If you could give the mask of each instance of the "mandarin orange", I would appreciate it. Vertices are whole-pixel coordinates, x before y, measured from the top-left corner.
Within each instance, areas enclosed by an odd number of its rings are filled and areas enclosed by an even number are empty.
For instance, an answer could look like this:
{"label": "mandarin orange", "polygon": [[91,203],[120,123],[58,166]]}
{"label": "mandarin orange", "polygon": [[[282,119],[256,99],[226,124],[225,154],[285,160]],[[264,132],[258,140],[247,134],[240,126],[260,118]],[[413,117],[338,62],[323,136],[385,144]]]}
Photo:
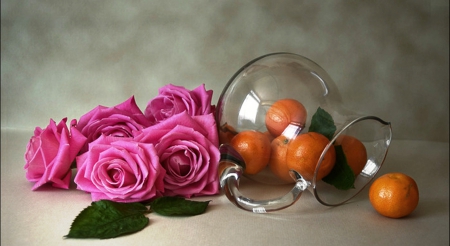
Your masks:
{"label": "mandarin orange", "polygon": [[282,180],[289,183],[293,183],[294,179],[290,176],[289,169],[287,165],[287,151],[289,140],[286,136],[281,135],[272,140],[271,145],[271,155],[269,163],[269,168],[273,174]]}
{"label": "mandarin orange", "polygon": [[414,179],[405,174],[396,172],[398,173],[388,173],[381,176],[374,181],[370,187],[369,192],[369,200],[374,209],[379,213],[384,216],[392,218],[400,218],[408,215],[414,211],[418,204],[419,200],[419,194],[418,187]]}
{"label": "mandarin orange", "polygon": [[230,144],[242,157],[244,160],[246,167],[244,171],[245,174],[256,174],[263,170],[267,165],[269,161],[271,153],[270,141],[266,135],[258,131],[252,130],[248,130],[240,132],[231,139]]}
{"label": "mandarin orange", "polygon": [[268,131],[275,137],[279,136],[285,129],[288,125],[292,123],[297,124],[304,126],[306,121],[307,115],[307,111],[303,104],[298,101],[294,99],[287,98],[285,99],[281,99],[276,101],[268,110],[265,117],[265,124]]}
{"label": "mandarin orange", "polygon": [[342,135],[337,138],[336,143],[337,145],[341,145],[346,158],[348,164],[351,168],[355,176],[359,175],[365,166],[367,161],[367,153],[366,149],[364,145],[361,141],[354,137],[349,135]]}
{"label": "mandarin orange", "polygon": [[[328,138],[319,133],[313,132],[310,132],[299,135],[290,141],[287,151],[287,165],[289,169],[292,169],[298,172],[307,180],[312,181],[313,179],[315,170],[323,151],[329,142]],[[335,148],[332,145],[325,154],[318,171],[316,179],[317,181],[328,175],[334,166],[336,158]]]}

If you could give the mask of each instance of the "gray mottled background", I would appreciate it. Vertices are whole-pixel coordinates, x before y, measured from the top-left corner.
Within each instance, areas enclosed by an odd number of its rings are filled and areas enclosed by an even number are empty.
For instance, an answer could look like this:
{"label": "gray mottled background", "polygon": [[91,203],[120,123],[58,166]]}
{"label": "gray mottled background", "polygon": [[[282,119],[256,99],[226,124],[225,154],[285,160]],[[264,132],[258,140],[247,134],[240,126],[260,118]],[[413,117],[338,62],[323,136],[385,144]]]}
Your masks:
{"label": "gray mottled background", "polygon": [[214,91],[214,100],[217,100],[224,85],[241,66],[254,58],[269,53],[281,51],[293,52],[308,57],[323,67],[335,81],[346,108],[375,115],[392,122],[395,139],[431,140],[449,142],[449,2],[444,0],[426,1],[337,1],[227,1],[33,1],[1,0],[1,127],[32,131],[35,126],[45,127],[50,117],[58,121],[64,117],[77,118],[98,105],[113,106],[134,95],[139,106],[143,109],[149,99],[155,96],[159,87],[171,83],[192,89],[202,83]]}

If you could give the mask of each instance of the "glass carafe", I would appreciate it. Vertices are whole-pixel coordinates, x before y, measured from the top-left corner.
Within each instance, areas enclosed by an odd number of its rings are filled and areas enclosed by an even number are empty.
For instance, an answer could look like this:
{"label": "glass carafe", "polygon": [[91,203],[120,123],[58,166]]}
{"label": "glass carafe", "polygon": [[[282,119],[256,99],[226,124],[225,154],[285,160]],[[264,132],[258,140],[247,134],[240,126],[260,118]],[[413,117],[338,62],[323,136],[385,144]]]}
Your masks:
{"label": "glass carafe", "polygon": [[[283,209],[295,203],[306,189],[310,190],[321,204],[331,206],[343,204],[359,193],[375,176],[384,162],[391,140],[392,132],[390,123],[375,116],[367,115],[350,111],[343,107],[336,85],[327,73],[316,63],[300,55],[289,53],[272,53],[257,58],[244,65],[241,69],[234,74],[225,87],[218,101],[216,109],[216,119],[219,130],[221,158],[219,166],[220,185],[222,190],[229,200],[239,208],[256,213],[263,213]],[[313,176],[308,178],[303,174],[293,169],[289,171],[292,179],[287,181],[279,178],[271,172],[268,167],[257,174],[251,175],[244,174],[245,162],[238,152],[229,144],[231,139],[240,132],[248,130],[267,132],[265,121],[266,114],[269,109],[276,101],[287,98],[294,99],[302,103],[307,113],[305,122],[291,122],[282,133],[287,139],[293,139],[300,135],[312,131],[311,125],[315,123],[313,118],[318,116],[320,111],[331,117],[335,129],[329,137],[329,141],[317,162]],[[340,140],[344,136],[351,136],[363,143],[367,154],[365,165],[361,172],[355,176],[350,188],[343,188],[329,181],[330,177],[322,179],[317,178],[323,159],[327,152],[337,148]],[[272,199],[262,200],[253,199],[242,194],[239,188],[239,180],[244,175],[253,180],[267,184],[275,185],[292,183],[293,187],[290,191]],[[339,152],[336,158],[345,158],[345,154]],[[340,175],[337,165],[333,175]]]}

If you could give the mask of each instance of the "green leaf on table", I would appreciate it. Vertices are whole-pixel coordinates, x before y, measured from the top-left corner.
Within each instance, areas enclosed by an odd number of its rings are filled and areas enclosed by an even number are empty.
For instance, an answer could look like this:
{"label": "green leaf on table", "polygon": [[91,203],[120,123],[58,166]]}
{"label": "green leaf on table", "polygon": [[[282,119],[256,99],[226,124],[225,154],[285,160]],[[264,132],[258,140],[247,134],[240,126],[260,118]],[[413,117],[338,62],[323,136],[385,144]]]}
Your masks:
{"label": "green leaf on table", "polygon": [[69,238],[95,238],[104,239],[117,237],[121,235],[133,233],[141,230],[149,224],[149,219],[144,215],[149,212],[148,208],[140,203],[120,203],[107,200],[101,200],[96,202],[92,202],[90,206],[81,211],[79,215],[75,219],[72,224],[69,233],[64,237]]}
{"label": "green leaf on table", "polygon": [[210,201],[192,201],[179,197],[160,197],[151,202],[150,205],[151,210],[161,215],[168,216],[191,216],[200,214],[204,213]]}
{"label": "green leaf on table", "polygon": [[331,115],[323,109],[319,107],[313,116],[312,115],[311,123],[309,128],[309,132],[316,132],[321,134],[328,138],[330,140],[332,139],[334,134],[336,130],[336,125],[335,127],[334,121]]}
{"label": "green leaf on table", "polygon": [[353,172],[351,168],[348,164],[345,154],[341,145],[335,146],[336,154],[336,161],[334,166],[330,173],[321,180],[335,187],[340,190],[346,190],[354,188],[355,177]]}

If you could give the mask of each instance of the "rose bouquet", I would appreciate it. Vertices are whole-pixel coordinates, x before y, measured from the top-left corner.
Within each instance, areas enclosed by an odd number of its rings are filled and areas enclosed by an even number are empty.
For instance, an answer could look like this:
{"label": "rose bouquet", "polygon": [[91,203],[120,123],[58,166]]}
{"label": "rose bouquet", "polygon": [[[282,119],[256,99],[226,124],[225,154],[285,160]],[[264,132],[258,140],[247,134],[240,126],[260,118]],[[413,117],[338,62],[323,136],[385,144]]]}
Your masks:
{"label": "rose bouquet", "polygon": [[[44,129],[37,127],[26,148],[25,159],[26,178],[35,184],[31,190],[38,190],[41,186],[48,184],[58,188],[68,189],[72,178],[72,168],[76,168],[76,173],[73,179],[78,190],[90,193],[93,203],[75,219],[68,237],[96,237],[105,238],[114,237],[127,232],[119,232],[115,234],[79,235],[75,231],[84,231],[75,225],[78,219],[91,211],[93,216],[106,208],[121,211],[131,211],[124,206],[132,206],[141,215],[150,212],[145,206],[151,206],[152,210],[164,214],[170,203],[174,215],[187,214],[183,212],[183,207],[200,207],[197,213],[202,213],[206,208],[207,203],[184,200],[196,196],[205,196],[218,194],[219,186],[217,170],[220,156],[218,148],[219,142],[214,114],[215,106],[211,104],[213,91],[206,91],[204,84],[192,90],[170,84],[160,88],[157,96],[149,101],[143,113],[137,105],[133,96],[127,100],[113,107],[98,106],[77,119],[71,120],[68,127],[66,117],[58,123],[51,119],[49,125]],[[140,228],[146,225],[144,218]]]}

